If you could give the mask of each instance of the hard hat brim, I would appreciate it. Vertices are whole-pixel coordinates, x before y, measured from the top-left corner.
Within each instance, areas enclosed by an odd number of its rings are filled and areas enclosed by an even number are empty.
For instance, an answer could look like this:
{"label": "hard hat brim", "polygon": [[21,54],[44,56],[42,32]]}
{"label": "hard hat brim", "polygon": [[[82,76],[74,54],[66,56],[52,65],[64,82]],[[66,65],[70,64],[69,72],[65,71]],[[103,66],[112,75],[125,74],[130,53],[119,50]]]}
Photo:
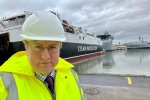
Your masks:
{"label": "hard hat brim", "polygon": [[48,41],[58,41],[65,42],[66,40],[66,38],[65,37],[61,38],[63,37],[58,38],[60,37],[46,37],[32,36],[27,36],[22,34],[21,36],[20,34],[20,37],[21,41],[26,40],[35,40]]}

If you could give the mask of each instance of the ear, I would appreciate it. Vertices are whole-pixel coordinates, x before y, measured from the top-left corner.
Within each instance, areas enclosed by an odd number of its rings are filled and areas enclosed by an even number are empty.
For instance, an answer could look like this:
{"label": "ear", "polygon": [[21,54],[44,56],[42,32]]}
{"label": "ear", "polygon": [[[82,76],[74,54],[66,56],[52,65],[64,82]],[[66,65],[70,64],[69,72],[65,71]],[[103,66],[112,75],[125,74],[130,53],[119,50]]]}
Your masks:
{"label": "ear", "polygon": [[27,44],[24,44],[25,49],[27,52]]}
{"label": "ear", "polygon": [[27,57],[28,55],[28,49],[27,44],[24,44],[25,49],[26,53]]}

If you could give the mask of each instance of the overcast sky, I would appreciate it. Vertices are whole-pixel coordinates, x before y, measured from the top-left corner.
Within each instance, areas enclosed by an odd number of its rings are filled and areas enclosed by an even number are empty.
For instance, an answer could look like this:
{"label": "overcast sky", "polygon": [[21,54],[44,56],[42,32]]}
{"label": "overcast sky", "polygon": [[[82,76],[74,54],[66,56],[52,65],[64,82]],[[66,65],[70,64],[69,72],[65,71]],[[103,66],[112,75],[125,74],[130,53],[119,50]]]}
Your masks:
{"label": "overcast sky", "polygon": [[0,0],[0,18],[5,17],[3,16],[10,17],[18,14],[22,14],[24,11],[35,12],[33,11],[43,10],[50,11],[48,10],[53,10],[60,13],[61,19],[67,20],[69,24],[70,23],[75,26],[80,26],[83,28],[81,29],[86,29],[91,33],[95,32],[96,35],[102,35],[106,31],[114,36],[114,44],[116,44],[120,42],[124,43],[132,41],[137,41],[139,37],[139,35],[145,39],[146,40],[150,40],[150,0]]}

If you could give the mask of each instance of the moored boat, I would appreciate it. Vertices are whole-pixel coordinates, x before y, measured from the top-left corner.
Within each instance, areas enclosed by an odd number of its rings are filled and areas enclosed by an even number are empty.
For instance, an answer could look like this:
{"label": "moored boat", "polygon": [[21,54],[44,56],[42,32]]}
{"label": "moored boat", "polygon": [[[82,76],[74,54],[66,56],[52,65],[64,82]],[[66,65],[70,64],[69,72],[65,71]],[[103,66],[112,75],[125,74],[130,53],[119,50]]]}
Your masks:
{"label": "moored boat", "polygon": [[124,44],[127,48],[128,49],[137,49],[150,48],[150,42],[146,41],[144,41],[144,39],[139,36],[139,41],[132,42],[124,43]]}
{"label": "moored boat", "polygon": [[126,50],[128,48],[123,44],[116,44],[115,47],[116,50]]}
{"label": "moored boat", "polygon": [[[77,27],[70,24],[68,24],[68,22],[64,20],[61,20],[58,13],[57,13],[50,11],[52,13],[56,15],[60,20],[61,21],[64,28],[64,33],[66,38],[66,42],[63,42],[63,46],[60,51],[60,57],[61,57],[66,60],[69,61],[82,58],[88,57],[90,56],[103,54],[104,52],[102,48],[102,44],[101,39],[97,38],[95,34],[93,32],[92,34],[87,32],[87,30],[83,30],[82,27]],[[1,20],[0,23],[0,55],[4,55],[5,56],[0,56],[0,61],[5,61],[13,54],[19,51],[24,51],[24,45],[20,39],[20,35],[22,32],[22,26],[24,22],[32,13],[33,12],[28,12],[26,11],[22,14],[7,18],[6,17]]]}
{"label": "moored boat", "polygon": [[113,45],[113,41],[114,37],[110,34],[109,35],[107,31],[105,31],[104,35],[98,35],[96,36],[102,40],[102,48],[106,51],[111,51],[115,50],[115,46]]}

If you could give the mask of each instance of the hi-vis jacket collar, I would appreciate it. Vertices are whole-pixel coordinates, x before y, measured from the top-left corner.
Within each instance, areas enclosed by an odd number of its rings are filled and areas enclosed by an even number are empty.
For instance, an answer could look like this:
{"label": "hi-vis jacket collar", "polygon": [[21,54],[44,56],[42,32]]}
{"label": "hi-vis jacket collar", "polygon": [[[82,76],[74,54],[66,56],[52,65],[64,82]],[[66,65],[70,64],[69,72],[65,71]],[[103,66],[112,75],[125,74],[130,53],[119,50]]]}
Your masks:
{"label": "hi-vis jacket collar", "polygon": [[[21,51],[19,52],[18,52],[13,55],[1,66],[0,67],[0,72],[8,72],[22,74],[30,76],[34,76],[34,72],[28,61],[28,59],[26,55],[26,51]],[[66,61],[59,57],[59,61],[56,67],[55,66],[55,70],[63,70],[68,69],[74,67],[74,66]]]}

